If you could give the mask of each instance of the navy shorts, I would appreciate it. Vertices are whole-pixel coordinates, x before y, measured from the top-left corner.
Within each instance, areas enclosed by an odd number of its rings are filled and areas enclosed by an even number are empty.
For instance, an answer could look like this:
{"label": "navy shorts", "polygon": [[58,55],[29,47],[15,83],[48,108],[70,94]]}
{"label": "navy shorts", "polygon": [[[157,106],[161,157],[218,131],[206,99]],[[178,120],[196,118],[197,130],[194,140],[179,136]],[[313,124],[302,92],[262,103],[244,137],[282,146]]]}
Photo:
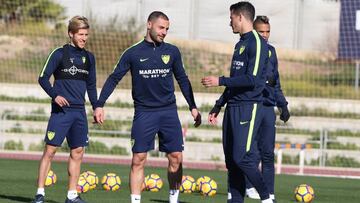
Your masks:
{"label": "navy shorts", "polygon": [[179,152],[183,151],[184,147],[181,125],[178,116],[177,109],[169,109],[171,110],[151,111],[135,111],[132,128],[131,135],[132,152],[136,153],[147,152],[154,149],[155,140],[155,136],[157,133],[159,140],[159,151],[168,153],[175,152]]}
{"label": "navy shorts", "polygon": [[66,136],[68,146],[71,148],[83,147],[88,145],[88,126],[87,119],[85,111],[63,111],[59,112],[53,112],[50,117],[44,141],[50,145],[57,146],[61,146]]}

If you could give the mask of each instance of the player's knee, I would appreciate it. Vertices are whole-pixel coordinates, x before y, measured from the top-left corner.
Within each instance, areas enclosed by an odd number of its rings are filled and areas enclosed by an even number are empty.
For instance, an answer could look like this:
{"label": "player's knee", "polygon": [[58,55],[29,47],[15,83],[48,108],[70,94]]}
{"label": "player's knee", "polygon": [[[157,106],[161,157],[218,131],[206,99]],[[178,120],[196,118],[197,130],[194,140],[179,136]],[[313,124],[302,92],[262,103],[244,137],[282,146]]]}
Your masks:
{"label": "player's knee", "polygon": [[172,152],[174,153],[170,153],[166,156],[168,156],[170,168],[171,168],[175,171],[177,171],[181,165],[182,163],[182,152]]}
{"label": "player's knee", "polygon": [[132,167],[135,168],[144,167],[146,160],[146,153],[135,153],[133,154],[132,163]]}
{"label": "player's knee", "polygon": [[43,157],[47,159],[48,159],[52,160],[56,153],[56,150],[57,148],[53,146],[47,146],[44,151]]}
{"label": "player's knee", "polygon": [[76,147],[78,148],[71,149],[70,155],[72,159],[73,159],[77,160],[82,159],[84,152],[84,148],[82,147]]}

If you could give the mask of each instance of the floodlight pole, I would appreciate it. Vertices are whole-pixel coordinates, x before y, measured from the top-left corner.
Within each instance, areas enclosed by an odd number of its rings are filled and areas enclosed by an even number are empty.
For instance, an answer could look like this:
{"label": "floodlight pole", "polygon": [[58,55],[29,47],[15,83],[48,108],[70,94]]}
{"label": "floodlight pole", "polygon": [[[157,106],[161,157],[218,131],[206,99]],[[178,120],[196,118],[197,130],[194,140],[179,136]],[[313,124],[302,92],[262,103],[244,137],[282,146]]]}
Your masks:
{"label": "floodlight pole", "polygon": [[358,60],[356,60],[355,73],[355,91],[358,92],[359,86],[359,77],[360,65],[360,61]]}

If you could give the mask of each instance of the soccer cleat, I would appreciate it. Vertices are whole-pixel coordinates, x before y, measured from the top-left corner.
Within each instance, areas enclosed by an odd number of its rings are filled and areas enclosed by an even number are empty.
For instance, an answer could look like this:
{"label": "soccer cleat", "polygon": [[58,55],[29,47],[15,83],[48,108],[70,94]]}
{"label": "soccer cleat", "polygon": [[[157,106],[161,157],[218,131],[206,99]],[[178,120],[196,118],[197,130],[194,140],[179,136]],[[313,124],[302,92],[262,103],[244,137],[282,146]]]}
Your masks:
{"label": "soccer cleat", "polygon": [[80,198],[80,196],[75,197],[77,198],[71,200],[67,198],[66,197],[65,203],[87,203],[85,201]]}
{"label": "soccer cleat", "polygon": [[258,193],[255,188],[248,188],[250,189],[246,189],[246,196],[252,199],[260,199],[260,197]]}
{"label": "soccer cleat", "polygon": [[44,203],[44,196],[40,194],[37,194],[35,197],[34,201],[32,202],[35,203]]}

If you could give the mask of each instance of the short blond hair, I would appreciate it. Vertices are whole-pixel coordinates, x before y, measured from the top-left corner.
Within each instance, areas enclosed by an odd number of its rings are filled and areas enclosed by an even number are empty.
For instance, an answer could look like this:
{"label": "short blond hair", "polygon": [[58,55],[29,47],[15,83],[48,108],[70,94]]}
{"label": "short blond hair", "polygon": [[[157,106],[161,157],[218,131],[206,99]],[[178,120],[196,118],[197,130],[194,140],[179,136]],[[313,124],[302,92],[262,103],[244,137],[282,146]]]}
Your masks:
{"label": "short blond hair", "polygon": [[77,16],[79,15],[72,17],[69,21],[68,28],[68,32],[75,33],[76,33],[81,29],[88,29],[90,28],[87,17],[81,16]]}

